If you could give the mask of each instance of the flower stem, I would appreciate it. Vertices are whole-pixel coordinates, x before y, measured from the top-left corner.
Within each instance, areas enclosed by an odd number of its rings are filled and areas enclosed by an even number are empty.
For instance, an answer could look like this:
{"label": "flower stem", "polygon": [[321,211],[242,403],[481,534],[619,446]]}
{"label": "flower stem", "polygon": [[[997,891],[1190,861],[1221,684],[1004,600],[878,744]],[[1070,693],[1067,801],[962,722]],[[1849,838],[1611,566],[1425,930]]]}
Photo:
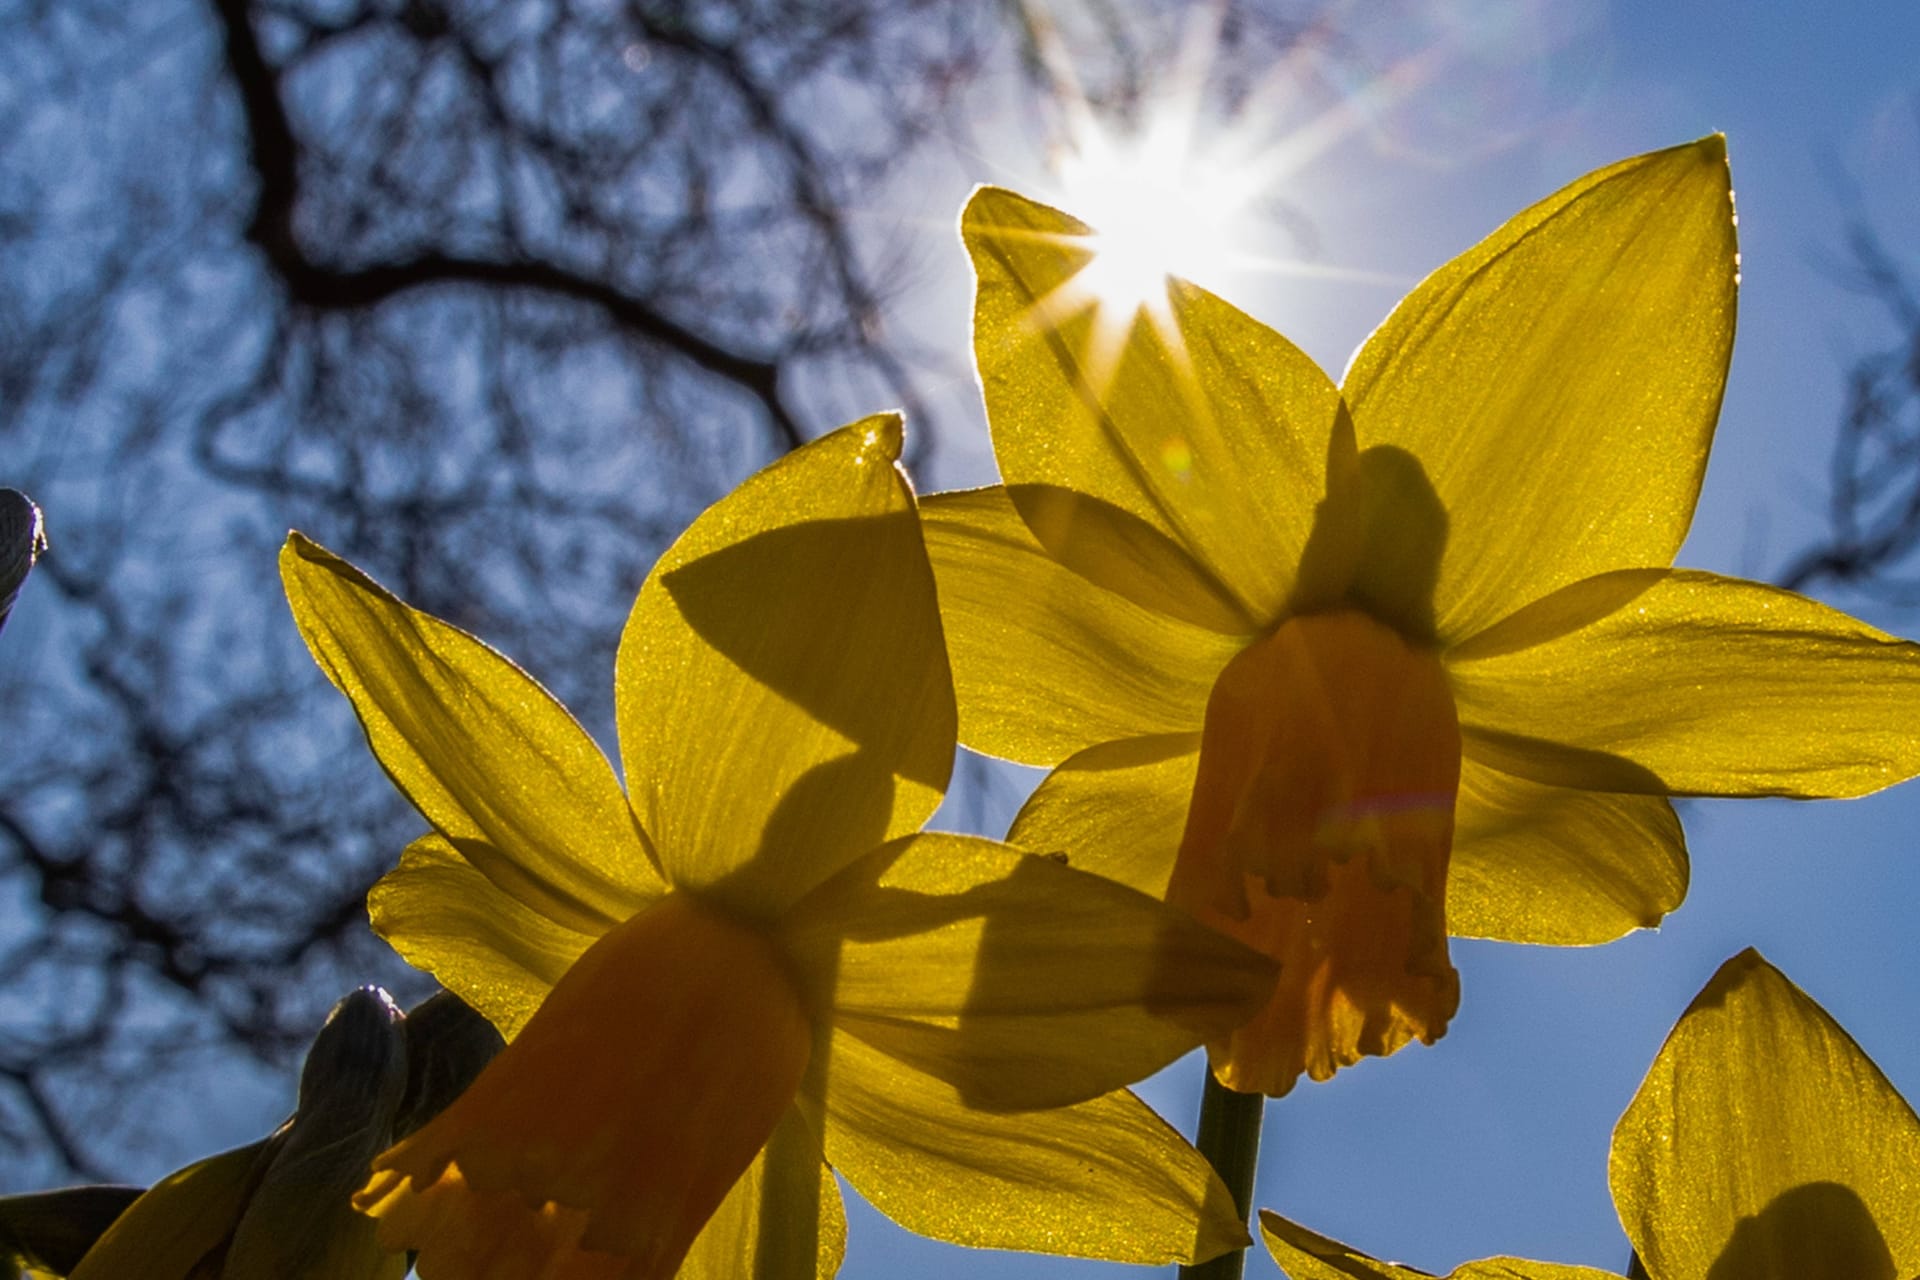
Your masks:
{"label": "flower stem", "polygon": [[[1206,1074],[1196,1142],[1197,1149],[1208,1159],[1227,1187],[1243,1223],[1249,1219],[1265,1100],[1263,1094],[1238,1092],[1220,1085],[1210,1070]],[[1245,1250],[1236,1250],[1204,1263],[1180,1267],[1181,1280],[1239,1280],[1243,1272]]]}

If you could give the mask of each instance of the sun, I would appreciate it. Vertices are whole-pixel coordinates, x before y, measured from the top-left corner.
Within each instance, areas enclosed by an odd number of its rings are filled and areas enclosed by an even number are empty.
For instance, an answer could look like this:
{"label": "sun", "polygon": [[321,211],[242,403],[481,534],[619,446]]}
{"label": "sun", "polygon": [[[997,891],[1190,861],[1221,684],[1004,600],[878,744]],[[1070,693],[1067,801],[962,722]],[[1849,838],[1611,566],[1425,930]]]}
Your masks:
{"label": "sun", "polygon": [[1160,104],[1131,135],[1109,131],[1088,113],[1081,117],[1055,159],[1052,187],[1059,205],[1091,228],[1071,246],[1087,254],[1083,268],[1035,306],[1035,323],[1055,330],[1071,317],[1092,313],[1083,360],[1094,392],[1104,393],[1137,326],[1150,326],[1174,362],[1183,368],[1188,358],[1169,294],[1179,279],[1221,295],[1229,294],[1248,257],[1236,247],[1246,241],[1249,209],[1260,196],[1266,177],[1259,170],[1230,162],[1228,151],[1196,145],[1197,99]]}
{"label": "sun", "polygon": [[1093,131],[1060,161],[1059,181],[1064,206],[1095,229],[1087,244],[1094,253],[1075,286],[1103,306],[1130,312],[1164,306],[1167,278],[1174,275],[1218,292],[1228,284],[1233,265],[1234,224],[1247,199],[1170,128],[1162,125],[1130,144]]}
{"label": "sun", "polygon": [[[1304,171],[1366,125],[1376,111],[1418,87],[1433,74],[1434,57],[1418,55],[1385,70],[1329,105],[1315,98],[1317,54],[1306,42],[1238,94],[1208,96],[1224,11],[1219,4],[1195,3],[1188,11],[1178,45],[1154,93],[1114,116],[1084,95],[1064,42],[1044,23],[1035,25],[1037,52],[1053,87],[1059,118],[1043,176],[1015,184],[1087,224],[1087,233],[1063,238],[1084,266],[1031,307],[1034,329],[1061,332],[1071,324],[1085,325],[1079,359],[1091,393],[1105,395],[1135,334],[1148,328],[1161,355],[1183,373],[1191,363],[1173,303],[1189,284],[1232,303],[1245,297],[1256,278],[1281,276],[1372,285],[1406,283],[1398,278],[1326,264],[1298,236]],[[1275,235],[1292,227],[1297,252],[1276,251]]]}
{"label": "sun", "polygon": [[1159,92],[1120,119],[1104,118],[1082,92],[1062,42],[1043,39],[1040,53],[1053,79],[1064,124],[1049,155],[1049,176],[1032,186],[1090,228],[1070,246],[1085,254],[1085,267],[1035,306],[1035,325],[1056,329],[1075,316],[1092,315],[1083,357],[1094,391],[1103,392],[1136,328],[1149,325],[1177,366],[1187,359],[1170,295],[1178,279],[1230,298],[1249,267],[1265,260],[1245,248],[1271,235],[1259,213],[1291,165],[1258,122],[1269,118],[1258,104],[1228,120],[1208,108],[1206,89],[1221,18],[1217,5],[1193,8]]}

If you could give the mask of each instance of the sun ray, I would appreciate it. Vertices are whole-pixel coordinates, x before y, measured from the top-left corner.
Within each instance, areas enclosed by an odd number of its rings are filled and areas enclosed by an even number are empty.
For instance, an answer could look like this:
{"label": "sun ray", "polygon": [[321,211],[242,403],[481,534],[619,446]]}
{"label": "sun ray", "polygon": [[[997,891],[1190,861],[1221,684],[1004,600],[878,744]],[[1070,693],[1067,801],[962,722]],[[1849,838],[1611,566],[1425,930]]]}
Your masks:
{"label": "sun ray", "polygon": [[[1403,278],[1252,248],[1273,234],[1275,201],[1317,160],[1368,129],[1377,115],[1430,83],[1444,57],[1438,48],[1407,56],[1369,75],[1359,87],[1322,73],[1323,50],[1308,37],[1242,92],[1225,120],[1209,107],[1209,88],[1219,55],[1222,9],[1212,4],[1194,6],[1154,93],[1121,123],[1107,118],[1090,98],[1061,34],[1041,17],[1028,20],[1034,53],[1053,89],[1061,133],[1049,152],[1050,181],[1025,183],[1089,226],[1084,236],[1048,236],[1084,258],[1079,270],[1030,306],[1028,325],[1063,342],[1093,406],[1103,403],[1146,325],[1152,346],[1186,387],[1197,430],[1207,414],[1174,305],[1183,280],[1230,299],[1259,276],[1403,287]],[[1315,81],[1336,85],[1335,101],[1302,113],[1303,93]],[[1172,429],[1161,463],[1179,474],[1183,438]],[[1303,123],[1277,129],[1274,122],[1304,116]]]}

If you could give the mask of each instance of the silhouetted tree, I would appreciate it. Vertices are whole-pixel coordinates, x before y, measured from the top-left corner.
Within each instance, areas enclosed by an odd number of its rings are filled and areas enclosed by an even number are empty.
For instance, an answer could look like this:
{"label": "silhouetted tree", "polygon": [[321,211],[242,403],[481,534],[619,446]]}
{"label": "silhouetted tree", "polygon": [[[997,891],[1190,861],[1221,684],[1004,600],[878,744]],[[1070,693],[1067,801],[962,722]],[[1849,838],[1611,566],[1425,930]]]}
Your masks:
{"label": "silhouetted tree", "polygon": [[[425,988],[365,928],[363,892],[419,827],[379,777],[344,703],[320,681],[280,606],[273,553],[292,524],[348,555],[410,600],[489,638],[605,729],[613,647],[636,586],[666,537],[750,468],[841,421],[889,404],[908,407],[924,452],[943,426],[924,404],[928,379],[965,377],[965,351],[937,357],[899,339],[886,311],[912,246],[874,211],[881,191],[960,137],[963,96],[991,82],[998,111],[1052,120],[1069,63],[1081,97],[1124,119],[1165,64],[1187,6],[1166,0],[1062,6],[968,0],[153,0],[0,0],[0,480],[34,494],[55,537],[0,648],[0,1186],[122,1172],[146,1142],[178,1162],[183,1116],[155,1094],[240,1055],[285,1071],[340,990],[380,980],[410,999]],[[1214,94],[1230,102],[1300,40],[1330,37],[1267,3],[1221,7]]]}
{"label": "silhouetted tree", "polygon": [[1790,559],[1777,576],[1781,584],[1800,591],[1828,590],[1863,595],[1903,609],[1920,605],[1920,288],[1857,204],[1845,229],[1846,259],[1837,271],[1841,281],[1878,305],[1891,332],[1886,346],[1856,358],[1848,369],[1836,440],[1829,462],[1828,533]]}

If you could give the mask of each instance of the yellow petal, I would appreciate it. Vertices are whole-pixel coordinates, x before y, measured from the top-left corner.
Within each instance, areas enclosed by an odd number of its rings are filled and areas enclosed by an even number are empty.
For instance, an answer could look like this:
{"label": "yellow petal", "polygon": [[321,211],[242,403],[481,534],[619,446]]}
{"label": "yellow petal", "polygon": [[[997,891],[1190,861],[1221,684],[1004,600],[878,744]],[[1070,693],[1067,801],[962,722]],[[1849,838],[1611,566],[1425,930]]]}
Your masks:
{"label": "yellow petal", "polygon": [[154,1185],[122,1213],[71,1273],[70,1280],[183,1280],[205,1256],[224,1245],[241,1217],[254,1169],[266,1144],[262,1142],[231,1150],[187,1166]]}
{"label": "yellow petal", "polygon": [[1569,586],[1519,612],[1446,655],[1471,753],[1503,771],[1557,785],[1621,792],[1722,795],[1851,796],[1875,790],[1920,773],[1920,646],[1894,638],[1830,608],[1770,586],[1693,571],[1640,570],[1607,574]]}
{"label": "yellow petal", "polygon": [[1447,891],[1449,932],[1455,936],[1558,945],[1583,945],[1607,942],[1635,929],[1654,927],[1686,897],[1689,867],[1683,832],[1670,803],[1663,797],[1573,790],[1515,778],[1467,756],[1463,762]]}
{"label": "yellow petal", "polygon": [[1718,411],[1733,334],[1737,257],[1724,140],[1716,137],[1625,161],[1587,176],[1531,208],[1428,278],[1398,306],[1358,353],[1342,385],[1363,446],[1398,445],[1419,460],[1450,519],[1436,600],[1440,636],[1448,641],[1472,634],[1524,603],[1577,579],[1613,568],[1670,564],[1690,522]]}
{"label": "yellow petal", "polygon": [[1723,965],[1676,1025],[1614,1133],[1609,1178],[1620,1219],[1650,1273],[1662,1280],[1870,1280],[1894,1280],[1920,1273],[1920,1119],[1834,1019],[1750,948]]}
{"label": "yellow petal", "polygon": [[[1259,1211],[1261,1233],[1274,1260],[1292,1280],[1427,1280],[1432,1274],[1395,1263],[1377,1261],[1341,1243],[1293,1223],[1268,1210]],[[1498,1257],[1463,1264],[1450,1273],[1446,1280],[1618,1280],[1614,1273],[1583,1267],[1545,1263],[1510,1257]]]}
{"label": "yellow petal", "polygon": [[733,1187],[694,1244],[674,1280],[828,1280],[837,1272],[845,1252],[846,1220],[837,1180],[825,1165],[819,1143],[796,1108],[788,1111],[769,1143]]}
{"label": "yellow petal", "polygon": [[830,1162],[875,1207],[907,1229],[958,1244],[1148,1264],[1200,1261],[1249,1243],[1227,1191],[1204,1159],[1136,1097],[1121,1091],[1072,1107],[1008,1116],[969,1109],[952,1087],[889,1057],[854,1037],[836,1030],[828,1053],[814,1068],[825,1076],[825,1151]]}
{"label": "yellow petal", "polygon": [[391,778],[433,826],[452,839],[483,839],[519,867],[531,892],[608,922],[622,918],[662,889],[607,759],[577,722],[532,678],[477,639],[431,616],[409,608],[349,564],[295,532],[280,553],[281,576],[293,616],[322,670],[350,698],[376,756]]}
{"label": "yellow petal", "polygon": [[1033,537],[1001,487],[932,496],[921,503],[928,551],[938,583],[941,613],[953,663],[961,741],[974,750],[1029,764],[1052,765],[1093,744],[1145,735],[1199,730],[1212,680],[1246,638],[1222,635],[1134,603],[1062,566]]}
{"label": "yellow petal", "polygon": [[627,1280],[667,1280],[696,1237],[790,1108],[810,1055],[814,1029],[781,957],[758,931],[676,890],[595,943],[568,972],[517,1037],[445,1111],[373,1162],[374,1174],[354,1204],[382,1219],[380,1241],[390,1249],[419,1249],[424,1273],[455,1275],[485,1259],[494,1273],[532,1275],[550,1258],[558,1276],[616,1274]]}
{"label": "yellow petal", "polygon": [[675,885],[712,892],[750,911],[770,915],[885,839],[917,829],[938,805],[952,764],[956,715],[933,583],[910,490],[896,463],[902,438],[898,417],[882,415],[836,431],[765,468],[703,514],[660,560],[640,592],[621,641],[617,670],[617,704],[623,761],[634,807]]}
{"label": "yellow petal", "polygon": [[1180,844],[1199,759],[1199,733],[1125,740],[1092,747],[1068,759],[1044,778],[1014,820],[1007,841],[1031,852],[1067,857],[1069,865],[1112,879],[1157,898],[1164,895]]}
{"label": "yellow petal", "polygon": [[781,924],[785,950],[839,1028],[956,1088],[969,1106],[1016,1111],[1083,1101],[1143,1078],[1210,1038],[1224,1035],[1262,1006],[1273,986],[1274,967],[1261,956],[1157,900],[1113,882],[991,841],[957,835],[923,834],[892,844],[856,864],[803,900]]}
{"label": "yellow petal", "polygon": [[1325,457],[1340,398],[1324,372],[1285,339],[1205,291],[1174,281],[1165,314],[1114,314],[1073,281],[1093,256],[1086,227],[1069,216],[1002,190],[982,188],[963,213],[962,230],[977,278],[973,341],[1001,473],[1037,538],[1063,563],[1143,604],[1228,632],[1270,621],[1286,603],[1324,485]]}
{"label": "yellow petal", "polygon": [[[524,904],[520,897],[499,887],[443,836],[426,836],[407,847],[396,869],[383,876],[368,893],[371,927],[413,966],[430,974],[486,1016],[511,1040],[552,988],[598,936],[559,924]],[[505,860],[480,841],[462,843],[485,866],[496,866]]]}

